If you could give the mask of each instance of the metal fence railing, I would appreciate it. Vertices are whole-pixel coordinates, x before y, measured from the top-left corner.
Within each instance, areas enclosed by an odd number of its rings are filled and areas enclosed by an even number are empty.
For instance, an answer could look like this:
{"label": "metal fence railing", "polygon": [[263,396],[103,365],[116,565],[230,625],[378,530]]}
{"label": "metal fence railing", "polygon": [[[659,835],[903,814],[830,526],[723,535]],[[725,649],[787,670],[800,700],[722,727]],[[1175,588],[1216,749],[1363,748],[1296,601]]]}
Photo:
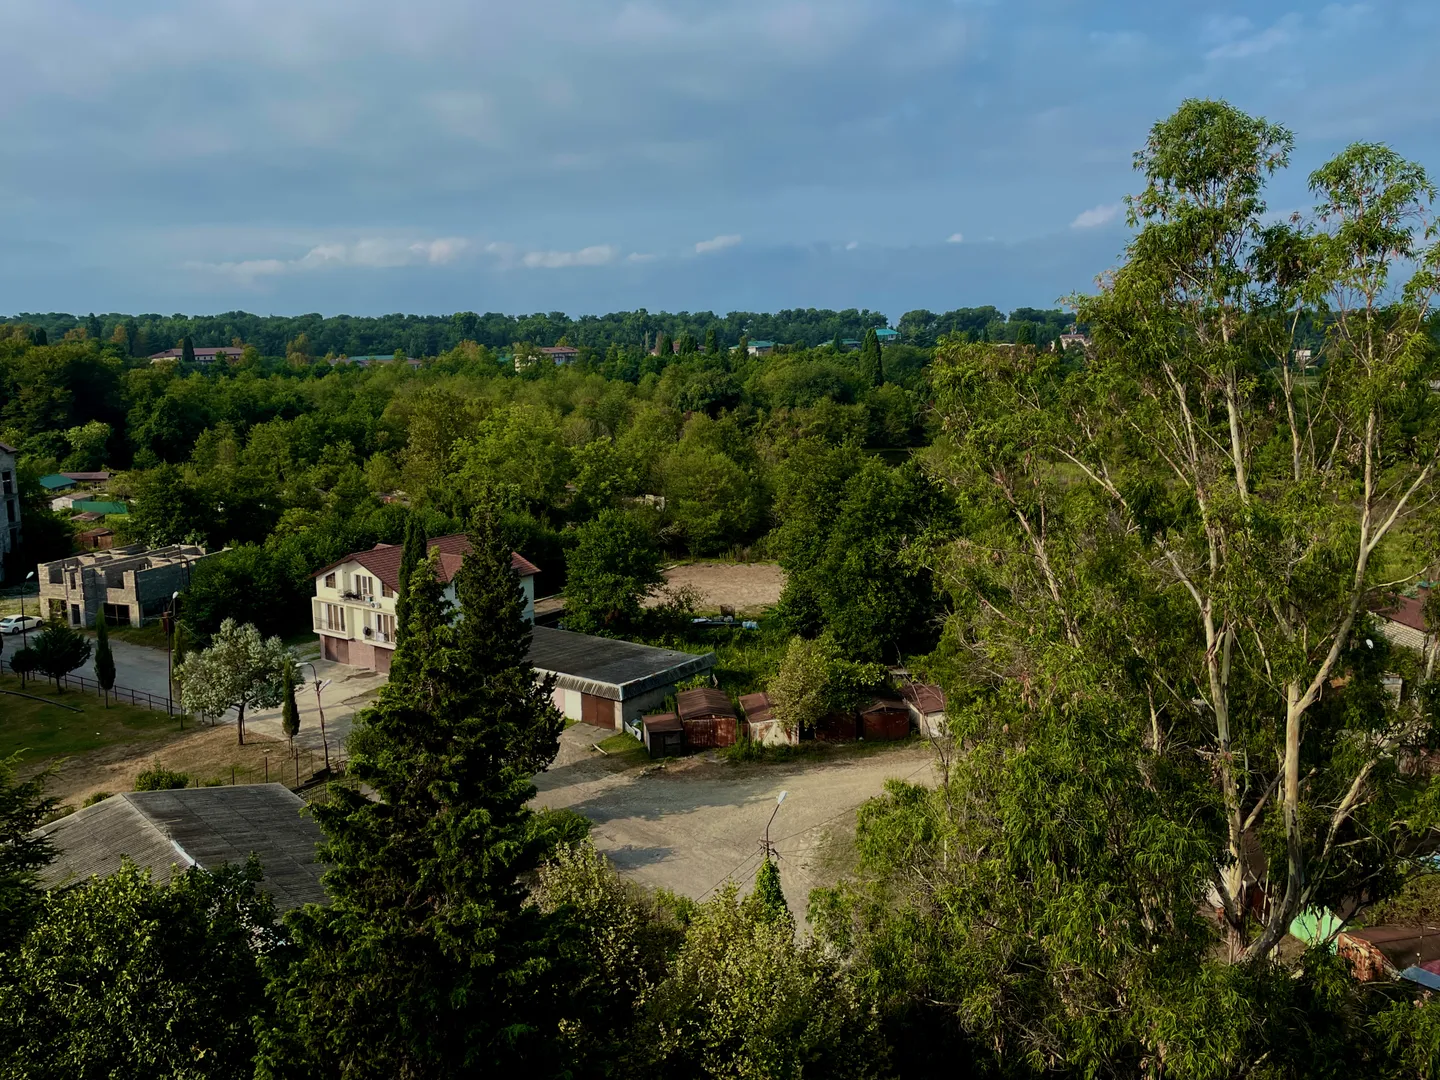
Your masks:
{"label": "metal fence railing", "polygon": [[[108,694],[110,698],[174,716],[179,712],[178,702],[168,697],[163,697],[117,685],[110,688]],[[77,689],[83,692],[89,692],[98,697],[106,697],[105,691],[96,680],[71,673],[60,677],[60,685],[66,689]],[[0,672],[7,672],[18,677],[19,673],[15,672],[8,657],[0,656]],[[27,677],[53,683],[54,679],[37,672],[29,672]]]}

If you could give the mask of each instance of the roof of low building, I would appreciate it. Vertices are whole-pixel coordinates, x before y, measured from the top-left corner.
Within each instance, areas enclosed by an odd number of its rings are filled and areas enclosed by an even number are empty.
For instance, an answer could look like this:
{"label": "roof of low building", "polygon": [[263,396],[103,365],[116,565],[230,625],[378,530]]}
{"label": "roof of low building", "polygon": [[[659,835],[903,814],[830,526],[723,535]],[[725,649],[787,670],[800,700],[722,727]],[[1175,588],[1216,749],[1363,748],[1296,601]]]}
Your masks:
{"label": "roof of low building", "polygon": [[863,715],[886,711],[908,711],[905,702],[897,698],[889,697],[877,697],[861,708],[859,712]]}
{"label": "roof of low building", "polygon": [[48,474],[39,478],[39,483],[44,489],[52,491],[74,486],[76,481],[72,478],[59,473],[55,474]]}
{"label": "roof of low building", "polygon": [[556,676],[557,686],[609,700],[630,700],[650,690],[671,685],[713,668],[717,661],[714,653],[697,654],[655,647],[618,639],[604,638],[535,625],[528,656],[529,663],[538,671]]}
{"label": "roof of low building", "polygon": [[739,700],[740,707],[747,720],[753,723],[764,723],[774,719],[772,705],[767,693],[758,692],[741,696]]}
{"label": "roof of low building", "polygon": [[773,348],[775,344],[772,340],[749,340],[747,346],[751,348]]}
{"label": "roof of low building", "polygon": [[[226,346],[222,347],[196,347],[192,350],[195,357],[238,356],[243,355],[243,348],[234,346]],[[173,348],[148,356],[149,360],[178,359],[183,357],[185,351],[181,348]]]}
{"label": "roof of low building", "polygon": [[648,715],[642,718],[642,723],[645,729],[653,733],[670,732],[683,732],[683,725],[679,717],[675,712]]}
{"label": "roof of low building", "polygon": [[900,695],[924,714],[943,713],[946,707],[946,697],[943,690],[938,685],[930,684],[908,683],[900,687]]}
{"label": "roof of low building", "polygon": [[116,501],[84,500],[77,499],[71,503],[71,509],[82,512],[92,512],[104,515],[128,515],[128,508],[125,503]]}
{"label": "roof of low building", "polygon": [[1422,632],[1426,632],[1426,626],[1423,609],[1430,592],[1429,588],[1421,586],[1416,597],[1397,596],[1390,605],[1375,609],[1375,614],[1381,617]]}
{"label": "roof of low building", "polygon": [[101,470],[93,471],[79,471],[63,472],[58,475],[79,482],[106,482],[110,480],[112,475],[109,471]]}
{"label": "roof of low building", "polygon": [[680,692],[677,696],[677,711],[682,720],[696,719],[706,717],[736,717],[735,710],[727,694],[717,688],[709,687],[697,687]]}
{"label": "roof of low building", "polygon": [[[394,544],[377,544],[371,549],[352,553],[316,571],[311,577],[318,578],[347,562],[356,562],[368,569],[389,588],[398,590],[400,566],[403,558],[403,546]],[[451,534],[427,540],[427,550],[438,551],[442,581],[449,583],[458,571],[464,555],[472,549],[466,534]],[[513,570],[522,577],[540,574],[539,568],[519,554],[512,552],[511,565]]]}
{"label": "roof of low building", "polygon": [[3,442],[0,442],[0,452],[6,452],[4,453],[14,454],[18,453],[17,448]]}
{"label": "roof of low building", "polygon": [[242,864],[252,852],[259,857],[264,876],[260,886],[283,912],[307,903],[325,903],[327,898],[320,880],[325,867],[316,861],[316,848],[324,839],[318,825],[301,811],[304,801],[284,786],[276,783],[128,793],[113,796],[37,829],[56,847],[57,857],[39,872],[45,888],[61,888],[117,872],[123,856],[152,872],[153,880],[163,883],[194,864],[209,870],[226,863]]}
{"label": "roof of low building", "polygon": [[886,327],[879,327],[874,329],[878,337],[894,337],[899,336],[899,332],[894,329]]}

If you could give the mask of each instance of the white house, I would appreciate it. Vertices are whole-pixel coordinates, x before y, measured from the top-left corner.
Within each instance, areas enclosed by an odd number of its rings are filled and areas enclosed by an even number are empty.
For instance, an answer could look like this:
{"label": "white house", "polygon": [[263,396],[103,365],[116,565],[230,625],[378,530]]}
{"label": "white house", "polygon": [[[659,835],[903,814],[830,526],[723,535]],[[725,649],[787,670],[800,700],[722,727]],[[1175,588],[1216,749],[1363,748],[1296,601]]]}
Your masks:
{"label": "white house", "polygon": [[[349,555],[315,573],[316,593],[312,601],[312,626],[318,634],[323,658],[385,673],[389,672],[396,640],[395,607],[403,549],[399,544],[377,544],[374,548]],[[455,602],[453,579],[471,545],[465,535],[457,534],[429,539],[427,549],[439,552],[440,569],[448,600]],[[525,619],[534,622],[534,577],[540,570],[520,555],[512,553],[512,567],[519,577],[525,596]]]}

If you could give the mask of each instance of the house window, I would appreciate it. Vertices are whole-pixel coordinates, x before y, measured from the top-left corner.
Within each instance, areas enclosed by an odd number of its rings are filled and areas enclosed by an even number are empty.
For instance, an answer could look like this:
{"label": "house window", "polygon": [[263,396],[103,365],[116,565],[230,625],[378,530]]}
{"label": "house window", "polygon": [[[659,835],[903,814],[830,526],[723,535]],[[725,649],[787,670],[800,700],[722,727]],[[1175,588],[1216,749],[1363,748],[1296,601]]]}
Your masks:
{"label": "house window", "polygon": [[386,643],[395,643],[395,616],[381,613],[377,615],[377,621],[376,636],[379,641]]}
{"label": "house window", "polygon": [[131,622],[131,612],[129,606],[105,603],[103,609],[107,624],[111,626],[129,626]]}
{"label": "house window", "polygon": [[11,471],[7,470],[0,473],[0,494],[10,495],[14,492],[13,475]]}
{"label": "house window", "polygon": [[361,597],[372,597],[374,594],[373,579],[366,575],[356,575],[354,579],[354,592]]}
{"label": "house window", "polygon": [[325,618],[325,629],[341,632],[345,632],[345,614],[344,609],[341,605],[331,604],[324,604]]}
{"label": "house window", "polygon": [[336,574],[332,572],[326,575],[324,579],[324,586],[329,589],[333,590],[336,586]]}
{"label": "house window", "polygon": [[49,568],[48,574],[49,576],[49,583],[53,585],[63,585],[63,570],[61,566],[57,565]]}
{"label": "house window", "polygon": [[61,600],[52,598],[48,600],[49,615],[50,621],[59,621],[64,617],[65,603]]}
{"label": "house window", "polygon": [[381,583],[381,598],[389,598],[395,595],[393,590],[382,580]]}

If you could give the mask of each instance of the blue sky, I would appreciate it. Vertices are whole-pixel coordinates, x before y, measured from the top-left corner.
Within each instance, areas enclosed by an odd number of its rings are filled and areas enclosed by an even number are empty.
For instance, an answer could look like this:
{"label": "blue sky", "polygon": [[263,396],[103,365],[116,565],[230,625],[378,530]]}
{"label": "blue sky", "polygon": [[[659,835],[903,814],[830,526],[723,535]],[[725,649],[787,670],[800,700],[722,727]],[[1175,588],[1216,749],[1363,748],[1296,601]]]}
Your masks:
{"label": "blue sky", "polygon": [[1271,191],[1275,211],[1307,206],[1304,174],[1353,139],[1381,140],[1440,172],[1440,5],[1433,0],[1352,4],[894,0],[506,0],[126,0],[6,0],[0,7],[0,310],[308,312],[756,309],[869,306],[889,313],[983,304],[1048,306],[1113,264],[1125,238],[1120,199],[1137,185],[1130,158],[1151,123],[1189,96],[1218,96],[1291,127],[1298,139],[1293,168]]}

